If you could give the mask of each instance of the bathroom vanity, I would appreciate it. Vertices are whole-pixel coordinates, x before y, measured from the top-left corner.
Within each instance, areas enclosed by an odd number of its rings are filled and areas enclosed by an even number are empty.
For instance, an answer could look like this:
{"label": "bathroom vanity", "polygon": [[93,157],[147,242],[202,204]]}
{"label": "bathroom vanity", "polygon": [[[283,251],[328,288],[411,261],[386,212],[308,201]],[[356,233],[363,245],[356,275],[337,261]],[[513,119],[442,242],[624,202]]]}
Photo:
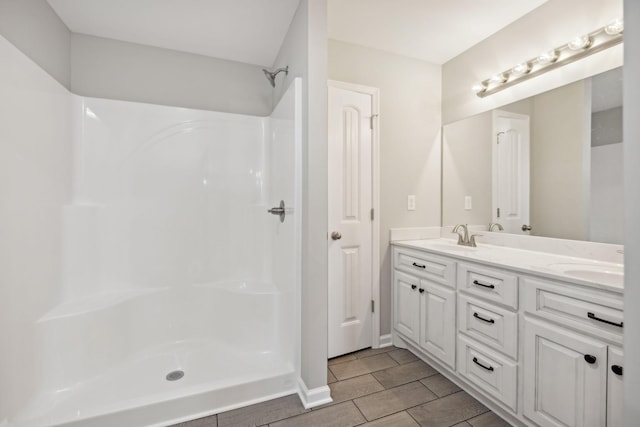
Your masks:
{"label": "bathroom vanity", "polygon": [[479,243],[476,248],[457,245],[452,239],[394,241],[392,252],[392,332],[394,345],[409,349],[512,424],[532,426],[622,426],[623,324],[623,267],[620,263]]}

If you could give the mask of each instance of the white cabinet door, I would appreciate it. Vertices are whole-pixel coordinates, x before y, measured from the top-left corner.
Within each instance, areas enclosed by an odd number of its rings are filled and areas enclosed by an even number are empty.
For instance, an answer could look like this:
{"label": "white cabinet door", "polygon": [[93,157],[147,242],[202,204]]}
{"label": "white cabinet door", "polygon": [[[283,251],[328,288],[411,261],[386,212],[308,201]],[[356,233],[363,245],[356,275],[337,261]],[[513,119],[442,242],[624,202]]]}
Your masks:
{"label": "white cabinet door", "polygon": [[623,367],[624,363],[622,349],[614,347],[609,347],[608,369],[607,402],[607,427],[623,427]]}
{"label": "white cabinet door", "polygon": [[530,319],[525,319],[524,366],[524,415],[541,426],[598,427],[604,426],[606,421],[607,365],[607,345],[601,342],[559,327]]}
{"label": "white cabinet door", "polygon": [[418,289],[420,284],[420,279],[395,270],[393,289],[394,294],[393,323],[395,330],[417,343],[419,338],[419,325],[420,327],[419,317],[420,301]]}
{"label": "white cabinet door", "polygon": [[453,369],[455,369],[455,351],[456,331],[455,306],[456,302],[455,291],[438,285],[426,280],[421,280],[419,291],[421,295],[420,302],[420,346],[429,353],[443,362]]}

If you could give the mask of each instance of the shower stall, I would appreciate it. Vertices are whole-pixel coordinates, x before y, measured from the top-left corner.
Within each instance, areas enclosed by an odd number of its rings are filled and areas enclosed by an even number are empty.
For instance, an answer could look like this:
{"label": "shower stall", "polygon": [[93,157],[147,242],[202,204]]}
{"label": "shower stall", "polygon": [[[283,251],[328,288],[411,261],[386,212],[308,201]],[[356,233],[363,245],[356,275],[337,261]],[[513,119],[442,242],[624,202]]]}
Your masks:
{"label": "shower stall", "polygon": [[[41,82],[40,92],[12,86],[11,97],[27,96],[42,108],[59,109],[71,142],[57,164],[68,191],[47,204],[57,230],[46,230],[58,244],[46,257],[56,275],[45,293],[17,286],[3,288],[2,337],[8,365],[0,369],[0,426],[80,425],[84,426],[167,425],[296,392],[299,367],[301,90],[299,79],[294,80],[269,118],[75,96],[47,81],[48,75],[30,71]],[[267,211],[279,205],[284,200],[284,219]],[[9,306],[37,300],[34,307],[21,310]],[[17,273],[4,271],[1,279],[9,283]],[[40,269],[34,253],[34,264],[21,267]],[[3,242],[2,253],[12,256]],[[3,219],[13,214],[2,211]]]}

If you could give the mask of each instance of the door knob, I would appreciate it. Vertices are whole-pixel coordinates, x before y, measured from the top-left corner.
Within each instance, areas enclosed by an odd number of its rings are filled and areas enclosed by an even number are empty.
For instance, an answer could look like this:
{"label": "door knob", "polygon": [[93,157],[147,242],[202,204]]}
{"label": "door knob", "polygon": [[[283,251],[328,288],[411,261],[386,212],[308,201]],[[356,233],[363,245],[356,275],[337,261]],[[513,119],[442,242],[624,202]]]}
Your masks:
{"label": "door knob", "polygon": [[525,232],[527,231],[531,231],[532,227],[528,225],[524,224],[525,225],[522,225],[521,229],[523,229],[521,230]]}
{"label": "door knob", "polygon": [[334,240],[338,240],[342,238],[341,233],[340,233],[337,231],[333,231],[331,234],[331,238]]}

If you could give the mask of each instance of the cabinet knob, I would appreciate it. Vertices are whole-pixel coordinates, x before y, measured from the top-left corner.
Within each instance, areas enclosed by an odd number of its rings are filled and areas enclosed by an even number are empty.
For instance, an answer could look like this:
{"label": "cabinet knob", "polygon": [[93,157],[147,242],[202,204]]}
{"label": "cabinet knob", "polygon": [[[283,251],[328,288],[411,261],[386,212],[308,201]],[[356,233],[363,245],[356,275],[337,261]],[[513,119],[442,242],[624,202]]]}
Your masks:
{"label": "cabinet knob", "polygon": [[612,365],[611,368],[612,372],[618,375],[622,376],[623,374],[623,367],[618,365]]}
{"label": "cabinet knob", "polygon": [[419,291],[420,293],[424,293],[425,289],[424,288],[420,288]]}
{"label": "cabinet knob", "polygon": [[584,359],[587,363],[592,364],[594,364],[595,363],[597,359],[595,356],[587,354],[588,355],[584,355]]}
{"label": "cabinet knob", "polygon": [[417,285],[413,284],[411,286],[412,290],[415,290],[417,287]]}

